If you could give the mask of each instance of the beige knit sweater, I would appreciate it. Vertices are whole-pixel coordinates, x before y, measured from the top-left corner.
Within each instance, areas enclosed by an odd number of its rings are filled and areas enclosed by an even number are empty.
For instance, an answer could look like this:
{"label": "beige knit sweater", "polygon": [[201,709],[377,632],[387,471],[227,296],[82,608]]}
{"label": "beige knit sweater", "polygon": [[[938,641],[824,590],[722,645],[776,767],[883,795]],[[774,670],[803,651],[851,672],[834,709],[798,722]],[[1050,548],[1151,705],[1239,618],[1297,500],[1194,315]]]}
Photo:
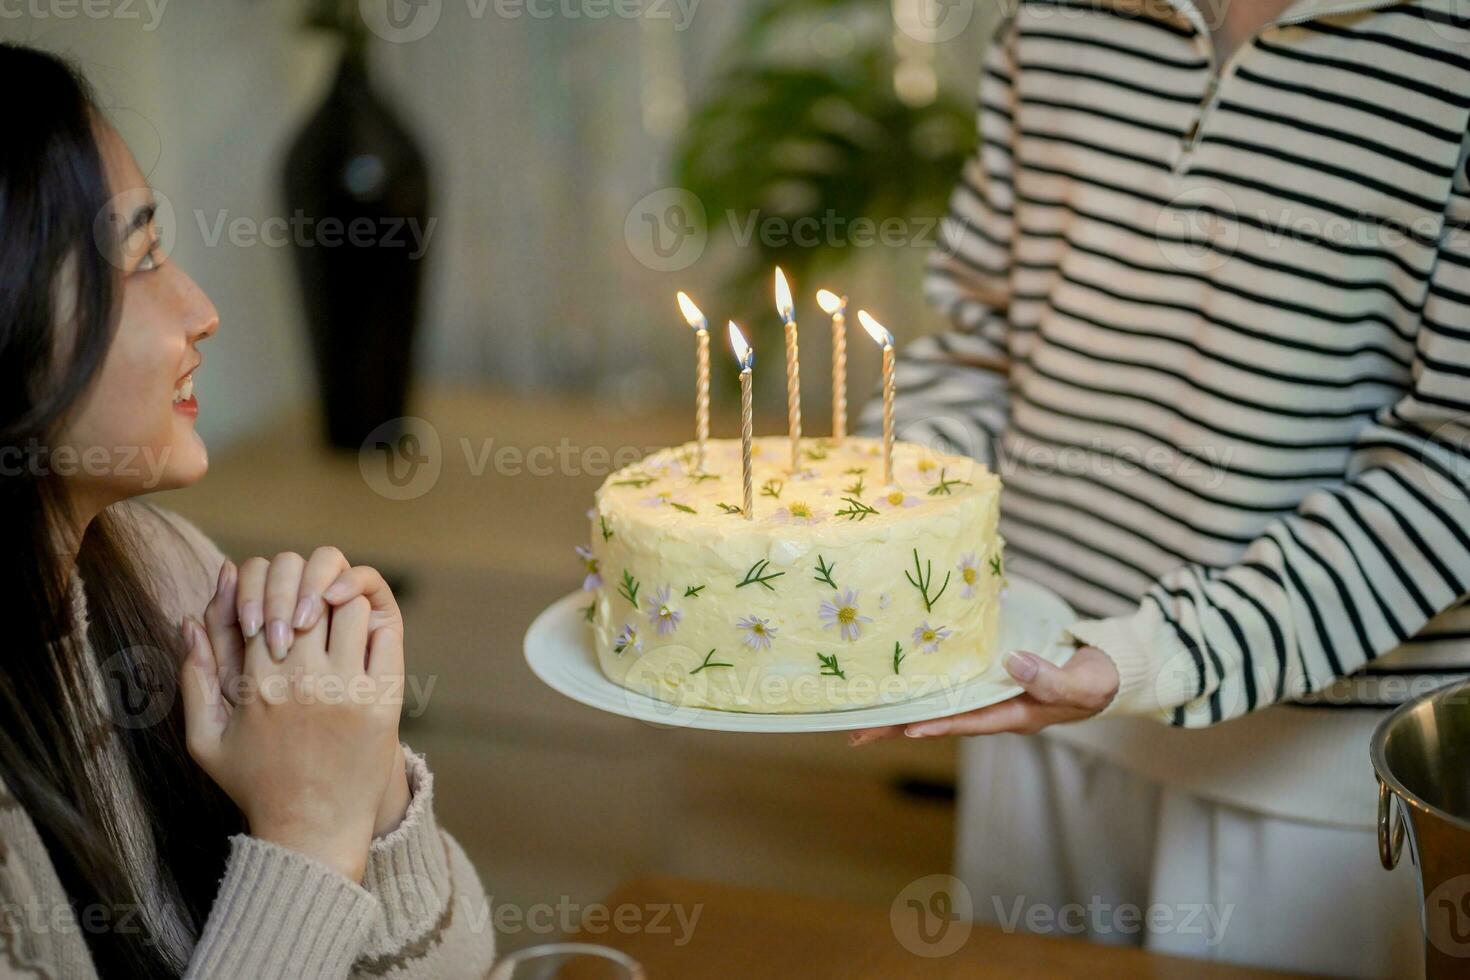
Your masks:
{"label": "beige knit sweater", "polygon": [[[268,978],[484,978],[495,953],[488,901],[475,870],[456,841],[437,826],[433,806],[433,778],[421,756],[407,752],[412,801],[401,826],[372,844],[364,880],[359,886],[315,859],[243,834],[235,836],[214,904],[201,936],[194,936],[174,918],[166,901],[150,902],[141,913],[187,965],[184,976],[201,980],[264,980]],[[0,979],[40,977],[74,980],[98,977],[85,939],[37,831],[26,812],[0,782]],[[170,618],[203,613],[225,556],[196,527],[177,515],[147,503],[125,502],[109,510],[136,531],[149,558],[156,563],[159,598]],[[163,894],[148,836],[136,825],[118,841],[144,895]],[[99,774],[120,797],[125,813],[136,797],[111,730],[98,755]],[[80,577],[73,577],[71,600],[82,626],[72,640],[86,643],[86,597]]]}

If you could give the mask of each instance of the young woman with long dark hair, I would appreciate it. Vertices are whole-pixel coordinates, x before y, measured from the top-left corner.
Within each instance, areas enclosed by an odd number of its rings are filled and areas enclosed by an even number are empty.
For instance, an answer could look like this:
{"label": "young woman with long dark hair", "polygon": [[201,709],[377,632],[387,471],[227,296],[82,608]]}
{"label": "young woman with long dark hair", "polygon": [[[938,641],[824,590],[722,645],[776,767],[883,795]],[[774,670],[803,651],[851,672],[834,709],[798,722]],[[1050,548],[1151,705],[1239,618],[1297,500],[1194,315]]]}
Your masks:
{"label": "young woman with long dark hair", "polygon": [[34,50],[0,44],[0,87],[13,94],[0,154],[0,500],[10,539],[0,556],[0,614],[10,625],[0,665],[0,977],[480,977],[489,969],[494,947],[483,888],[462,850],[434,821],[431,774],[397,739],[403,668],[403,624],[391,592],[372,568],[349,565],[335,548],[232,563],[188,521],[135,497],[197,482],[207,471],[207,453],[194,428],[193,372],[202,360],[197,346],[218,328],[218,315],[203,292],[160,251],[152,194],[127,148],[99,111],[83,79],[62,61]]}

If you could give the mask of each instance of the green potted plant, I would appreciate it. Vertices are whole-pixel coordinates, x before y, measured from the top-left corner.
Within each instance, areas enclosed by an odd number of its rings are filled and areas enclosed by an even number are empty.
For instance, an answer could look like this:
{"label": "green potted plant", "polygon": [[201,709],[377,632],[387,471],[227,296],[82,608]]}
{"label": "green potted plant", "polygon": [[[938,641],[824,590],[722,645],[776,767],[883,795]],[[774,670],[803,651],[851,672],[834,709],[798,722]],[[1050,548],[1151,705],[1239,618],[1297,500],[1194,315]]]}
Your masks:
{"label": "green potted plant", "polygon": [[[722,285],[724,307],[747,319],[757,331],[775,329],[770,306],[770,269],[779,263],[797,282],[812,283],[850,261],[862,249],[854,230],[872,230],[896,219],[908,230],[934,228],[976,134],[971,97],[937,84],[932,91],[904,92],[900,83],[909,60],[928,58],[937,82],[939,51],[910,45],[894,27],[890,0],[764,0],[754,5],[742,30],[731,40],[711,88],[695,108],[675,158],[675,179],[703,202],[715,238],[731,230],[742,240]],[[792,38],[816,39],[793,47]]]}

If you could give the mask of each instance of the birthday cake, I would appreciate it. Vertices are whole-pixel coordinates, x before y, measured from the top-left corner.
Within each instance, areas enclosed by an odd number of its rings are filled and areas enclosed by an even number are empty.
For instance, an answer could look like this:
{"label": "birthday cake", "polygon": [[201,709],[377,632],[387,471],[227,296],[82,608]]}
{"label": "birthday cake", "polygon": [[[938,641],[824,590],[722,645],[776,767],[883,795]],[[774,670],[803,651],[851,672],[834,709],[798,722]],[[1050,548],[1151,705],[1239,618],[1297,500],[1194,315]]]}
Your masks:
{"label": "birthday cake", "polygon": [[753,441],[751,517],[743,513],[742,454],[740,440],[710,440],[701,470],[694,443],[660,451],[607,477],[591,510],[591,546],[580,549],[592,602],[586,608],[601,668],[611,680],[633,691],[679,705],[761,713],[815,712],[901,701],[957,686],[986,670],[992,662],[1003,578],[1002,541],[998,533],[1000,478],[974,460],[899,441],[893,448],[893,482],[885,484],[881,440],[803,440],[800,473],[791,473],[790,441],[773,436]]}

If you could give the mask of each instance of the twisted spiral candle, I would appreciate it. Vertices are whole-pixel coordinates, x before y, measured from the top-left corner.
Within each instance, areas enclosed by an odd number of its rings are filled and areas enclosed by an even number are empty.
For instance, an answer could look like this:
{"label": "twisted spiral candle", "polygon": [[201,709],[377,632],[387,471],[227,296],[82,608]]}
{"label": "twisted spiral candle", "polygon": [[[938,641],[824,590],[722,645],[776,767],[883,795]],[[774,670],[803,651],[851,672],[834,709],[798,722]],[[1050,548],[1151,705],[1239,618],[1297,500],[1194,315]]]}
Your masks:
{"label": "twisted spiral candle", "polygon": [[793,474],[800,472],[801,406],[800,400],[799,358],[796,321],[794,315],[794,305],[789,285],[782,271],[778,266],[775,271],[775,295],[777,308],[785,327],[787,372],[788,416],[791,447],[791,467]]}
{"label": "twisted spiral candle", "polygon": [[846,386],[847,364],[845,315],[839,311],[832,319],[833,351],[833,428],[834,439],[839,442],[845,438],[847,418],[847,397]]}
{"label": "twisted spiral candle", "polygon": [[743,494],[743,515],[746,520],[753,520],[753,478],[752,469],[753,415],[752,390],[754,354],[737,325],[733,321],[729,323],[729,334],[733,351],[740,366],[741,402],[741,438]]}
{"label": "twisted spiral candle", "polygon": [[883,347],[883,431],[884,477],[885,484],[892,484],[893,480],[892,454],[894,439],[895,372],[894,368],[895,350],[890,342]]}
{"label": "twisted spiral candle", "polygon": [[894,439],[895,352],[893,335],[865,310],[858,310],[858,320],[876,343],[882,345],[883,359],[883,447],[885,484],[893,484],[892,454]]}
{"label": "twisted spiral candle", "polygon": [[740,373],[742,404],[742,426],[741,430],[743,490],[743,515],[746,520],[753,520],[753,485],[752,462],[753,421],[752,398],[752,371],[747,368]]}
{"label": "twisted spiral candle", "polygon": [[788,398],[788,410],[791,450],[791,468],[793,473],[800,472],[800,442],[802,430],[797,332],[797,326],[794,320],[785,325],[788,374],[787,394]]}
{"label": "twisted spiral candle", "polygon": [[833,434],[834,441],[840,442],[845,438],[847,423],[847,355],[845,311],[847,299],[823,288],[817,292],[817,304],[831,317],[832,333],[832,368]]}
{"label": "twisted spiral candle", "polygon": [[707,329],[700,329],[697,333],[698,340],[697,367],[697,411],[696,430],[698,451],[697,456],[697,471],[701,473],[705,472],[706,454],[706,443],[709,437],[710,419],[710,372],[709,337]]}
{"label": "twisted spiral candle", "polygon": [[698,344],[697,361],[696,422],[697,452],[697,472],[703,473],[705,469],[706,445],[709,433],[709,420],[710,398],[708,322],[698,307],[686,293],[679,291],[676,297],[685,319],[696,332]]}

